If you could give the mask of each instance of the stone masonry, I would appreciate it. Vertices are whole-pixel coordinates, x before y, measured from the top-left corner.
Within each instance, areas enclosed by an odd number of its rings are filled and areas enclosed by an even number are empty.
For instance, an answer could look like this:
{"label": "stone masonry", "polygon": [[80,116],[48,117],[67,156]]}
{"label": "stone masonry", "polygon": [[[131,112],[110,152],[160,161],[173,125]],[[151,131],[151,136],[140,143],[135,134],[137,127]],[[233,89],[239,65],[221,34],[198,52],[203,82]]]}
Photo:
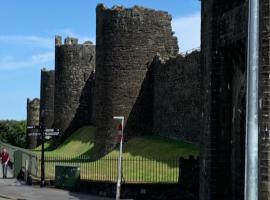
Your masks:
{"label": "stone masonry", "polygon": [[51,70],[47,71],[46,69],[42,69],[41,72],[41,78],[40,97],[40,125],[42,125],[46,128],[52,128],[54,123],[54,97],[55,79],[55,75],[54,70]]}
{"label": "stone masonry", "polygon": [[201,79],[200,56],[200,52],[196,51],[184,56],[180,55],[166,60],[164,60],[156,56],[154,70],[154,120],[153,133],[163,136],[195,143],[199,143],[200,139],[201,121],[202,123],[201,108],[202,104],[201,97]]}
{"label": "stone masonry", "polygon": [[[32,100],[31,101],[28,97],[27,102],[27,126],[39,126],[39,122],[40,104],[40,100],[37,98],[36,98]],[[35,148],[38,144],[38,136],[28,136],[28,134],[32,132],[37,132],[33,130],[35,129],[27,129],[27,146],[30,150],[31,149]]]}
{"label": "stone masonry", "polygon": [[178,51],[177,39],[173,35],[171,25],[171,16],[165,12],[146,9],[136,6],[132,8],[128,9],[121,7],[115,7],[109,9],[100,4],[96,9],[97,28],[96,32],[96,49],[97,53],[96,58],[97,65],[96,69],[95,90],[95,124],[97,127],[96,142],[96,146],[99,146],[99,152],[104,153],[113,147],[113,143],[116,125],[112,118],[115,115],[125,115],[125,134],[129,136],[136,135],[144,133],[151,134],[153,125],[153,86],[150,80],[152,76],[149,67],[155,55],[158,53],[163,57],[167,57],[176,55]]}
{"label": "stone masonry", "polygon": [[95,66],[95,46],[90,42],[86,42],[83,44],[78,44],[78,39],[72,38],[66,38],[64,44],[62,44],[62,40],[60,36],[56,36],[55,41],[55,88],[54,111],[54,128],[59,128],[62,137],[66,137],[71,133],[82,126],[91,124],[92,120],[91,114],[92,112],[92,89]]}

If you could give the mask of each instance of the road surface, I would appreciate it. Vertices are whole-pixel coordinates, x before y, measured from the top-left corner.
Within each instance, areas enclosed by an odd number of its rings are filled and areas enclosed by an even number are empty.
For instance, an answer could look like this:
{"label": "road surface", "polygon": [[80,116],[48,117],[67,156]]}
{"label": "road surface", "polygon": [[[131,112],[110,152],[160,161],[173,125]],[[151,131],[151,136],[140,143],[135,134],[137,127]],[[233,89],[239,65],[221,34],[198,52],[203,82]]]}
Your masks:
{"label": "road surface", "polygon": [[3,179],[2,172],[2,166],[0,163],[0,200],[8,200],[6,199],[21,200],[110,200],[110,198],[101,197],[97,197],[85,194],[69,192],[69,191],[51,188],[41,188],[38,186],[29,186],[21,184],[18,180],[14,179],[13,178],[12,174],[12,170],[8,169],[7,179]]}
{"label": "road surface", "polygon": [[112,200],[109,198],[101,197],[97,197],[85,194],[69,192],[69,191],[51,188],[41,188],[38,186],[29,186],[23,185],[18,181],[15,179],[2,179],[1,177],[0,182],[0,200],[4,199],[33,200]]}

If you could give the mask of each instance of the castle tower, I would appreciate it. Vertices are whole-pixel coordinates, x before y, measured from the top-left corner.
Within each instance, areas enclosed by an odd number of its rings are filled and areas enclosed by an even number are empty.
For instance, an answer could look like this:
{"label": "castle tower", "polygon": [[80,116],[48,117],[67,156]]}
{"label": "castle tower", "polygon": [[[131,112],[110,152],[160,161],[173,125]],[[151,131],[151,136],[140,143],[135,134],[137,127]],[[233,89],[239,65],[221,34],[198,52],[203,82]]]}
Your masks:
{"label": "castle tower", "polygon": [[54,111],[54,128],[59,128],[62,136],[65,136],[84,125],[88,125],[91,124],[92,118],[92,100],[91,96],[92,94],[91,90],[93,82],[93,76],[95,68],[95,46],[90,42],[86,42],[83,44],[78,44],[78,39],[72,38],[66,38],[63,45],[60,36],[56,36],[55,41],[55,88]]}
{"label": "castle tower", "polygon": [[[40,100],[37,98],[36,98],[32,100],[31,101],[28,97],[27,102],[27,126],[39,126],[39,122],[40,104]],[[27,146],[29,149],[33,149],[34,148],[38,145],[38,137],[40,136],[28,136],[29,132],[30,133],[34,131],[30,129],[27,129]]]}
{"label": "castle tower", "polygon": [[136,6],[132,8],[128,9],[121,7],[114,7],[110,9],[105,8],[101,3],[96,9],[97,28],[96,33],[96,46],[97,52],[96,61],[97,63],[95,81],[95,125],[98,127],[96,137],[96,144],[103,153],[113,147],[114,134],[116,125],[112,118],[115,115],[125,115],[125,134],[132,135],[147,133],[148,134],[152,132],[153,120],[153,78],[149,67],[155,55],[158,53],[163,57],[167,57],[176,55],[178,51],[177,39],[173,35],[171,25],[171,16],[166,12],[151,10]]}
{"label": "castle tower", "polygon": [[46,69],[42,69],[41,72],[41,79],[40,98],[40,124],[44,125],[45,128],[51,128],[53,127],[54,119],[54,95],[55,79],[55,75],[54,70],[51,70],[47,71]]}

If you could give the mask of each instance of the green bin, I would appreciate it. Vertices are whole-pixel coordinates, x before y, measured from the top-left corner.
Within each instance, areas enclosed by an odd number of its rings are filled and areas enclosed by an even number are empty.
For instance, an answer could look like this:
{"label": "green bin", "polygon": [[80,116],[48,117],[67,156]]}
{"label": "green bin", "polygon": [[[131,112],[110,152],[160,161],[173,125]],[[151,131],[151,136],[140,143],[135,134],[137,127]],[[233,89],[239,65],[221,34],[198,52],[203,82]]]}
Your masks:
{"label": "green bin", "polygon": [[75,191],[79,189],[80,183],[80,167],[76,166],[69,166],[57,165],[55,168],[55,187],[58,188],[71,190]]}

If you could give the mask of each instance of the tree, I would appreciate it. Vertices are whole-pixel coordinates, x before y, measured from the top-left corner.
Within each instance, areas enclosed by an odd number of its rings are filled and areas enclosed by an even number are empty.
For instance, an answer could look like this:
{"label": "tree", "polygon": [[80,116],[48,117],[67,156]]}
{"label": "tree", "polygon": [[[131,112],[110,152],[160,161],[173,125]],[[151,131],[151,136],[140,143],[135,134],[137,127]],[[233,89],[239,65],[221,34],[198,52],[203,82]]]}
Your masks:
{"label": "tree", "polygon": [[4,120],[6,121],[0,121],[0,140],[3,142],[8,143],[12,145],[24,148],[26,147],[26,121]]}

